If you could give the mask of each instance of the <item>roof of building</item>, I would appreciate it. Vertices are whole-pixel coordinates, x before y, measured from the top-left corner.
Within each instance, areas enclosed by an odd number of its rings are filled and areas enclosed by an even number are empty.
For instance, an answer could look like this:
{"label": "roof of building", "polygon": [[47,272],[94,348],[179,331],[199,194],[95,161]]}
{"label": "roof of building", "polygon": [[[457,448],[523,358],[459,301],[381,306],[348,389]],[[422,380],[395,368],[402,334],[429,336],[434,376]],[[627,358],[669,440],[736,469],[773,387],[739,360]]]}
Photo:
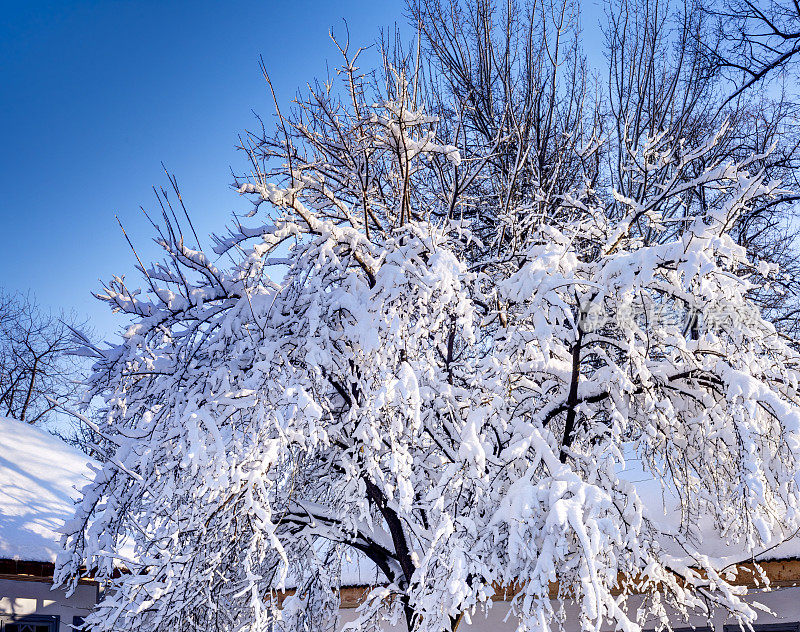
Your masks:
{"label": "roof of building", "polygon": [[[60,530],[65,520],[72,517],[75,499],[79,496],[80,490],[92,477],[92,467],[99,467],[96,461],[42,429],[0,416],[0,560],[53,563],[60,549]],[[648,498],[645,514],[667,533],[673,528],[677,534],[679,513],[676,500],[671,498],[650,478],[640,471],[641,476],[624,477],[636,484],[642,498]],[[701,524],[700,529],[703,535],[704,550],[710,555],[727,562],[745,562],[750,556],[718,537],[711,524]],[[775,539],[756,557],[759,561],[800,559],[800,534],[776,534]],[[380,580],[373,564],[358,554],[343,561],[342,578],[344,585],[368,585]],[[671,543],[663,542],[668,551]]]}
{"label": "roof of building", "polygon": [[41,562],[54,562],[60,547],[60,530],[65,520],[73,517],[74,501],[79,495],[79,491],[92,477],[91,467],[97,464],[94,460],[46,431],[28,424],[0,417],[0,559]]}
{"label": "roof of building", "polygon": [[699,545],[699,550],[719,565],[745,563],[754,560],[760,562],[800,558],[800,532],[786,528],[773,530],[769,541],[750,552],[744,543],[723,537],[711,515],[685,516],[675,491],[665,487],[648,472],[644,471],[633,461],[628,463],[628,469],[621,477],[633,483],[643,503],[643,513],[661,532],[659,543],[663,550],[679,558],[688,554],[681,544],[685,541],[687,520],[695,537],[689,544]]}

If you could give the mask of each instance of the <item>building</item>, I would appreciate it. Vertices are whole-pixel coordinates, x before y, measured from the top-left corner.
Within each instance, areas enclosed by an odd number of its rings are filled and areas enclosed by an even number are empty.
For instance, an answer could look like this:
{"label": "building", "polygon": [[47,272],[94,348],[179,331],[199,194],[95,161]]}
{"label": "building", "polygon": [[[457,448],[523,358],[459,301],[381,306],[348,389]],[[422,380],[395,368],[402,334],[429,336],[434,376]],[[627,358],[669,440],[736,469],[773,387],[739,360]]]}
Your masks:
{"label": "building", "polygon": [[60,545],[60,528],[64,521],[72,516],[74,499],[91,474],[92,459],[50,434],[30,425],[0,417],[0,632],[69,632],[75,628],[98,600],[97,582],[85,582],[68,598],[62,590],[51,590],[54,564]]}

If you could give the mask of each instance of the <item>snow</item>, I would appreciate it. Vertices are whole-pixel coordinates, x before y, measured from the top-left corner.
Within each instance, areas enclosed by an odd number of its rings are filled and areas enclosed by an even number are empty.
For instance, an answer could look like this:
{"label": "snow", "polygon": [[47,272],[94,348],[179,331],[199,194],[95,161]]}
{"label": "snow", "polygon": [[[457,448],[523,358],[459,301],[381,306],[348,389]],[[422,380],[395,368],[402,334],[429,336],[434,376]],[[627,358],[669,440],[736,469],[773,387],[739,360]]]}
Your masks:
{"label": "snow", "polygon": [[[60,549],[60,529],[65,521],[71,519],[74,512],[74,501],[79,495],[79,491],[92,477],[91,467],[99,467],[96,461],[39,428],[0,416],[0,525],[0,559],[12,559],[24,561],[54,562]],[[377,576],[375,567],[360,555],[352,554],[342,560],[342,585],[358,586],[375,584]]]}
{"label": "snow", "polygon": [[64,522],[72,517],[78,492],[89,480],[92,475],[90,467],[96,464],[93,460],[56,437],[36,427],[0,416],[0,559],[13,559],[23,561],[54,562],[60,549],[60,529]]}
{"label": "snow", "polygon": [[[675,556],[686,555],[677,538],[669,537],[669,533],[678,534],[680,530],[681,512],[678,499],[648,473],[634,465],[629,470],[620,474],[620,478],[633,484],[638,495],[642,500],[645,517],[658,525],[662,536],[659,543],[665,553]],[[721,566],[732,564],[746,563],[752,561],[746,553],[744,546],[728,542],[721,538],[708,516],[703,516],[697,525],[704,553],[716,559]],[[800,533],[796,532],[775,533],[772,538],[755,557],[756,561],[761,562],[800,558]],[[371,562],[359,555],[352,555],[350,559],[343,560],[341,570],[341,586],[361,586],[374,585],[380,574]],[[636,461],[627,461],[630,465]]]}
{"label": "snow", "polygon": [[[622,479],[631,482],[635,486],[638,496],[642,499],[644,516],[659,528],[660,534],[659,544],[666,553],[675,556],[685,555],[686,551],[681,546],[682,539],[679,535],[681,524],[681,513],[680,502],[673,490],[663,487],[652,475],[634,466],[619,475]],[[704,554],[716,559],[719,566],[751,562],[752,558],[748,555],[744,543],[728,542],[720,536],[709,515],[695,517],[694,526]],[[800,531],[775,532],[767,542],[756,550],[753,558],[759,562],[800,558]]]}
{"label": "snow", "polygon": [[[31,561],[54,562],[58,551],[61,524],[72,516],[77,491],[90,479],[90,466],[96,464],[92,459],[41,429],[9,419],[0,417],[0,433],[2,448],[0,455],[0,558]],[[677,500],[643,471],[633,469],[622,476],[633,483],[643,501],[646,516],[659,524],[665,533],[678,532],[680,513]],[[379,576],[373,564],[360,555],[352,554],[342,561],[341,585],[358,586],[374,584]],[[704,548],[707,553],[729,563],[747,560],[736,545],[726,543],[718,536],[707,518],[698,525],[703,536]],[[762,561],[800,557],[800,535],[778,534],[757,559]],[[662,543],[666,550],[675,549],[677,544],[666,541]]]}
{"label": "snow", "polygon": [[[352,206],[353,193],[339,198],[315,162],[284,176],[261,174],[239,190],[259,198],[261,229],[225,239],[232,265],[186,247],[177,226],[160,233],[167,260],[148,269],[143,292],[116,276],[100,297],[134,322],[122,342],[98,351],[87,399],[98,402],[109,453],[67,528],[55,583],[75,587],[82,566],[110,585],[89,624],[95,630],[180,628],[190,607],[195,623],[219,629],[321,629],[333,624],[338,610],[337,585],[376,582],[402,599],[366,601],[354,628],[366,632],[388,618],[414,615],[420,632],[451,630],[452,618],[482,607],[498,585],[519,584],[510,606],[521,632],[558,626],[558,608],[550,599],[553,579],[580,608],[581,627],[588,632],[606,625],[633,632],[644,615],[666,622],[669,607],[686,614],[722,608],[743,627],[756,618],[727,562],[798,552],[791,545],[770,548],[800,527],[800,355],[761,314],[749,291],[760,283],[744,250],[727,231],[736,215],[774,198],[776,188],[715,154],[718,135],[697,147],[678,147],[663,155],[657,137],[624,161],[627,194],[612,199],[580,185],[541,203],[544,215],[486,226],[463,219],[492,245],[474,251],[453,224],[416,216],[404,183],[421,181],[431,146],[424,115],[377,105],[375,125],[357,119],[366,157],[380,154],[391,194],[364,207],[365,216],[381,214],[369,231]],[[637,469],[666,477],[680,502],[640,484]],[[354,577],[339,558],[359,552],[375,563]],[[281,610],[264,594],[291,584],[297,589]],[[273,255],[287,254],[280,281],[264,271]],[[634,591],[646,595],[638,612],[621,610],[622,599]],[[710,205],[687,202],[687,191],[706,190]],[[127,558],[131,573],[115,574],[115,564]],[[127,537],[133,541],[133,557],[120,552]],[[620,587],[619,576],[638,579]],[[231,625],[217,621],[223,610]]]}
{"label": "snow", "polygon": [[352,553],[342,559],[341,570],[341,584],[344,587],[373,586],[385,582],[385,580],[373,563],[361,555],[356,553]]}

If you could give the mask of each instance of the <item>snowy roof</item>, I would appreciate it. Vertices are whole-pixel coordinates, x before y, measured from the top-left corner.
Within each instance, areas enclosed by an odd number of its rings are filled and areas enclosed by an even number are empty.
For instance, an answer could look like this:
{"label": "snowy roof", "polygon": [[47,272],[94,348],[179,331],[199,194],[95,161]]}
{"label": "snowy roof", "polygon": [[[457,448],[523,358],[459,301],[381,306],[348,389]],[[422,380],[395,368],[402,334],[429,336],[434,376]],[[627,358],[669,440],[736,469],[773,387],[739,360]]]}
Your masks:
{"label": "snowy roof", "polygon": [[0,417],[0,559],[12,559],[24,561],[54,562],[60,547],[60,526],[73,515],[73,501],[91,476],[90,464],[97,464],[92,459],[51,434],[27,424]]}
{"label": "snowy roof", "polygon": [[[710,515],[694,517],[694,531],[702,540],[702,553],[723,564],[743,563],[755,560],[761,562],[776,560],[800,558],[800,532],[786,530],[773,532],[769,542],[754,551],[754,556],[750,555],[743,544],[728,542],[721,536]],[[679,543],[683,538],[679,536],[681,523],[681,511],[680,504],[674,492],[664,488],[652,475],[634,467],[629,471],[621,474],[621,478],[633,483],[643,503],[644,514],[661,532],[663,536],[659,543],[665,551],[679,557],[683,554]]]}
{"label": "snowy roof", "polygon": [[[53,562],[60,548],[60,526],[73,514],[73,501],[91,475],[90,465],[97,465],[94,460],[50,434],[30,425],[0,417],[0,559],[14,559],[26,561]],[[679,517],[675,501],[641,471],[625,477],[635,484],[642,498],[647,499],[645,513],[669,534],[671,525],[676,531]],[[380,581],[374,564],[353,552],[342,564],[342,585],[368,585]],[[715,536],[710,524],[702,524],[701,529],[705,536],[707,554],[731,561],[745,560],[748,556]],[[800,558],[800,534],[781,542],[787,534],[782,534],[758,558],[762,560]],[[666,541],[666,549],[673,548]]]}
{"label": "snowy roof", "polygon": [[[652,474],[642,470],[635,458],[628,462],[629,470],[620,474],[622,479],[634,484],[637,492],[643,503],[644,514],[664,534],[659,543],[664,551],[679,558],[685,553],[679,543],[682,539],[680,534],[681,512],[678,499],[653,478]],[[697,532],[702,538],[702,552],[720,565],[746,563],[754,560],[743,545],[726,542],[716,530],[710,517],[704,516],[698,520]],[[775,532],[770,542],[757,551],[754,557],[757,562],[792,559],[800,559],[800,532]],[[382,581],[381,576],[373,563],[358,553],[352,553],[342,563],[342,586],[372,585]]]}
{"label": "snowy roof", "polygon": [[[633,458],[628,464],[632,468],[620,476],[633,484],[644,504],[644,515],[654,523],[664,534],[664,539],[659,542],[664,551],[677,557],[683,556],[679,540],[681,516],[678,500],[648,473],[642,470]],[[697,526],[703,542],[702,551],[721,565],[745,563],[753,560],[743,546],[726,542],[718,533],[709,517],[702,517]],[[358,552],[351,552],[342,560],[341,577],[342,586],[349,587],[372,585],[385,581],[373,563]],[[761,562],[800,558],[800,532],[775,533],[771,541],[756,553],[755,560]],[[295,585],[289,580],[287,586]]]}

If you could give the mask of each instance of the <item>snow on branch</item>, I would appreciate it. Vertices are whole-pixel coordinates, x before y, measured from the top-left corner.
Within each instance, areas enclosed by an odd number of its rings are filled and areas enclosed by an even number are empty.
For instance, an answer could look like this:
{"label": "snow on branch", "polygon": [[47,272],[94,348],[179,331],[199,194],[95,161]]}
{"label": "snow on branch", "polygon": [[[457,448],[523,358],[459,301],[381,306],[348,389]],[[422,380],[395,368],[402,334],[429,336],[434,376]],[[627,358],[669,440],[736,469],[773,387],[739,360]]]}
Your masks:
{"label": "snow on branch", "polygon": [[[254,200],[254,227],[238,224],[214,244],[219,260],[186,245],[178,231],[165,229],[160,238],[167,262],[140,270],[147,280],[144,293],[115,276],[101,297],[134,321],[120,343],[100,353],[91,392],[105,403],[102,430],[117,450],[88,487],[66,534],[57,579],[74,587],[83,564],[112,584],[89,621],[94,629],[328,629],[338,613],[337,589],[353,580],[352,566],[364,565],[374,587],[351,628],[365,631],[384,619],[404,621],[414,632],[449,630],[498,599],[496,586],[519,586],[509,604],[520,631],[557,628],[559,617],[550,586],[579,605],[581,628],[595,631],[602,624],[636,632],[642,611],[665,620],[668,606],[686,614],[721,606],[745,624],[755,616],[731,581],[726,542],[748,558],[800,528],[800,401],[797,394],[800,357],[751,300],[761,270],[729,233],[737,215],[781,192],[752,162],[717,158],[718,135],[695,145],[671,144],[658,135],[630,151],[625,169],[639,193],[600,195],[584,180],[562,192],[544,190],[497,221],[492,235],[478,215],[450,213],[472,203],[458,198],[469,183],[444,169],[470,169],[453,146],[435,143],[434,124],[401,81],[385,99],[346,108],[322,91],[301,106],[306,114],[262,149],[261,159],[282,152],[283,168],[236,183],[238,191]],[[425,206],[425,182],[451,188]],[[646,595],[639,614],[621,598],[634,591]],[[276,591],[290,585],[297,593],[279,609]],[[665,512],[652,507],[653,487],[665,497]],[[114,573],[125,547],[131,573]]]}

